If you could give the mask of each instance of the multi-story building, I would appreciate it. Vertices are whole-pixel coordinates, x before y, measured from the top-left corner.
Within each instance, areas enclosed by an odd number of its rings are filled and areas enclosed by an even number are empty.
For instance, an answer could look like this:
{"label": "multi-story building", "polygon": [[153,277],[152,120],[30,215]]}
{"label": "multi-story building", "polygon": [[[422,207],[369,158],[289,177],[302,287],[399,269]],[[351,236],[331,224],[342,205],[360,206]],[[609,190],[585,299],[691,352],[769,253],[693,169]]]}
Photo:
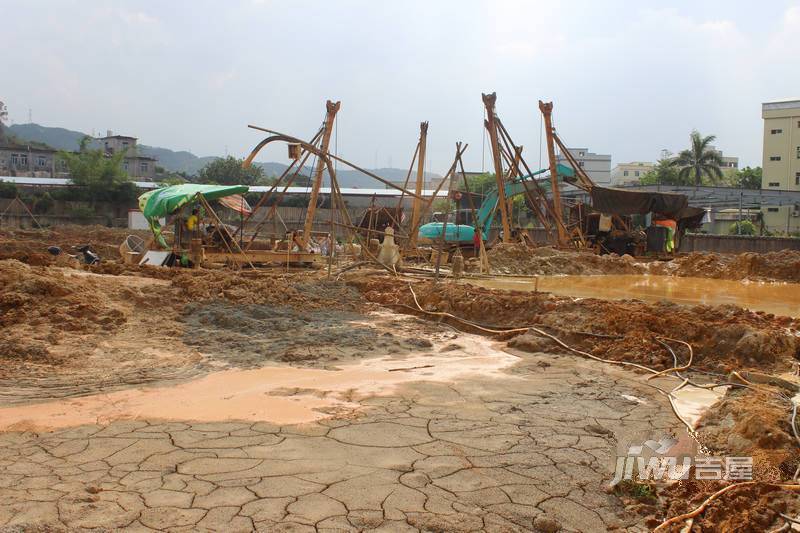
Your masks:
{"label": "multi-story building", "polygon": [[64,171],[63,166],[56,161],[56,150],[10,142],[0,142],[0,175],[11,176],[44,177],[53,178]]}
{"label": "multi-story building", "polygon": [[[595,183],[602,186],[609,186],[611,183],[611,155],[598,154],[590,152],[587,148],[568,148],[569,152],[578,164]],[[563,154],[557,154],[557,162],[569,166],[567,159]]]}
{"label": "multi-story building", "polygon": [[655,163],[649,162],[632,162],[628,163],[619,163],[611,170],[611,182],[613,186],[618,186],[634,184],[638,184],[640,178],[646,173],[652,171],[655,167]]}
{"label": "multi-story building", "polygon": [[[800,191],[800,98],[766,102],[762,104],[762,117],[764,122],[762,166],[763,172],[762,189]],[[763,207],[765,226],[771,231],[791,233],[800,231],[800,205],[788,202],[784,205]]]}
{"label": "multi-story building", "polygon": [[722,151],[717,150],[722,160],[721,168],[723,172],[727,171],[738,170],[739,166],[739,158],[735,156],[727,156],[723,155]]}
{"label": "multi-story building", "polygon": [[106,153],[111,154],[122,152],[126,153],[123,163],[123,168],[131,178],[147,181],[151,181],[155,175],[156,158],[139,154],[137,147],[137,138],[128,136],[115,135],[109,130],[106,137],[100,138],[96,140],[101,143],[103,149]]}

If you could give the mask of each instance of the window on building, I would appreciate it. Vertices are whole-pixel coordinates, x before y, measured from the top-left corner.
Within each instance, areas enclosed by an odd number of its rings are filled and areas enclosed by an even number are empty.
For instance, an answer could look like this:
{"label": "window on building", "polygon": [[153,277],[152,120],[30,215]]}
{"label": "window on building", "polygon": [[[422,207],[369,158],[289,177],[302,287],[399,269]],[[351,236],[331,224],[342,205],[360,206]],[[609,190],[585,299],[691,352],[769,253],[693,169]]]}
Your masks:
{"label": "window on building", "polygon": [[782,129],[772,129],[771,132],[771,134],[778,134],[782,133]]}
{"label": "window on building", "polygon": [[37,156],[36,162],[37,166],[42,167],[43,167],[47,165],[47,160],[45,156]]}
{"label": "window on building", "polygon": [[800,119],[797,123],[798,128],[800,128]]}
{"label": "window on building", "polygon": [[584,162],[580,161],[582,162],[578,162],[579,167],[583,168],[584,166]]}
{"label": "window on building", "polygon": [[139,167],[141,172],[147,172],[148,170],[148,163],[143,161],[141,161]]}
{"label": "window on building", "polygon": [[800,147],[799,145],[796,149],[796,155],[797,159],[800,159]]}
{"label": "window on building", "polygon": [[19,165],[19,155],[12,152],[10,160],[11,165],[15,167]]}
{"label": "window on building", "polygon": [[779,208],[775,207],[770,207],[766,209],[768,210],[766,211],[771,212],[778,212],[779,210]]}
{"label": "window on building", "polygon": [[20,166],[27,167],[28,165],[28,158],[27,154],[19,154]]}
{"label": "window on building", "polygon": [[781,161],[781,156],[770,156],[770,161]]}
{"label": "window on building", "polygon": [[629,174],[629,170],[628,172],[627,170],[623,172],[624,177],[625,176],[628,176]]}
{"label": "window on building", "polygon": [[109,143],[110,142],[106,141],[104,143],[104,147],[107,151],[109,148]]}
{"label": "window on building", "polygon": [[128,141],[123,141],[122,143],[123,149],[127,149],[129,145]]}
{"label": "window on building", "polygon": [[123,166],[124,170],[127,172],[129,169],[129,165],[128,161],[124,161]]}
{"label": "window on building", "polygon": [[778,182],[769,182],[768,185],[770,187],[779,187],[780,185],[780,183]]}
{"label": "window on building", "polygon": [[639,171],[635,171],[635,174],[634,172],[635,177],[639,177],[640,176],[640,172]]}
{"label": "window on building", "polygon": [[800,172],[797,172],[795,176],[795,185],[800,185]]}

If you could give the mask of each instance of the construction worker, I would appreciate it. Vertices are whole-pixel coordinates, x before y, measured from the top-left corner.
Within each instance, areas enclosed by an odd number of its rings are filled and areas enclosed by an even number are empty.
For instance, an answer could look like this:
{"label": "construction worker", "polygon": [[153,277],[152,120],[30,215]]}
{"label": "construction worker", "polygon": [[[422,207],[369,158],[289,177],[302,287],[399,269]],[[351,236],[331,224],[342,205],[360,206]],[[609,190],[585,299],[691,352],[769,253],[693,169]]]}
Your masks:
{"label": "construction worker", "polygon": [[190,233],[190,235],[194,236],[195,232],[198,227],[199,223],[199,212],[198,208],[194,208],[191,213],[191,214],[186,220],[185,224],[186,228]]}
{"label": "construction worker", "polygon": [[677,224],[675,220],[670,219],[663,215],[656,215],[653,225],[660,226],[667,228],[666,252],[671,253],[677,250]]}

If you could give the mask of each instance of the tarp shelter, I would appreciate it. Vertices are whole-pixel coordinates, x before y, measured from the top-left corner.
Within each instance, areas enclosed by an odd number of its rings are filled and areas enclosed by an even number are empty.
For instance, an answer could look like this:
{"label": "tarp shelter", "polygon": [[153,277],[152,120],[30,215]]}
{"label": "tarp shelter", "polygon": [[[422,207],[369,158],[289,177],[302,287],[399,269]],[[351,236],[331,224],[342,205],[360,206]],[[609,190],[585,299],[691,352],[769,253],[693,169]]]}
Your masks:
{"label": "tarp shelter", "polygon": [[699,226],[705,213],[703,209],[689,206],[687,197],[683,194],[645,191],[633,191],[595,186],[591,191],[592,205],[595,210],[607,214],[626,215],[656,213],[662,214],[678,222],[679,227],[690,228]]}
{"label": "tarp shelter", "polygon": [[193,201],[199,193],[207,202],[233,195],[246,193],[250,188],[243,185],[227,186],[196,184],[180,184],[149,191],[139,196],[139,206],[158,242],[162,247],[167,248],[166,242],[161,234],[161,230],[158,218],[166,217],[175,213],[185,205]]}

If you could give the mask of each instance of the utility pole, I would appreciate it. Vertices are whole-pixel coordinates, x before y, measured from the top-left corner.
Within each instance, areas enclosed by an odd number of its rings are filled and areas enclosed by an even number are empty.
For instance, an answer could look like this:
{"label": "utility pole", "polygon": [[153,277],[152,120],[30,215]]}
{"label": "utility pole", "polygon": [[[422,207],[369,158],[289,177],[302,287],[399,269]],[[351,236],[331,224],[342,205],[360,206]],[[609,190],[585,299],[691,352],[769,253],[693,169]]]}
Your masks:
{"label": "utility pole", "polygon": [[[317,158],[317,164],[314,172],[312,188],[307,211],[302,242],[304,246],[308,244],[313,226],[314,217],[322,181],[323,171],[325,168],[325,158],[321,156]],[[329,100],[326,103],[326,116],[323,128],[323,133],[320,148],[322,155],[327,155],[331,136],[336,115],[340,107],[340,100],[334,103]]]}
{"label": "utility pole", "polygon": [[428,121],[420,122],[420,130],[419,147],[417,163],[417,176],[415,186],[415,192],[416,196],[413,201],[411,225],[411,233],[409,241],[410,248],[416,247],[418,233],[417,228],[420,220],[422,208],[422,202],[421,198],[424,180],[424,174],[426,158],[426,143],[427,137]]}
{"label": "utility pole", "polygon": [[498,203],[500,208],[503,231],[503,242],[507,243],[511,242],[511,231],[509,218],[507,201],[505,195],[505,174],[503,170],[498,138],[495,109],[496,93],[482,94],[482,96],[487,115],[485,126],[489,133],[490,146],[494,164],[497,187]]}
{"label": "utility pole", "polygon": [[560,194],[557,177],[557,164],[553,139],[554,131],[552,125],[552,110],[553,106],[552,102],[545,103],[540,100],[539,107],[544,119],[544,124],[547,141],[547,145],[550,169],[550,177],[553,200],[553,214],[556,224],[558,243],[559,246],[566,246],[567,242],[567,237],[562,218],[562,208]]}

